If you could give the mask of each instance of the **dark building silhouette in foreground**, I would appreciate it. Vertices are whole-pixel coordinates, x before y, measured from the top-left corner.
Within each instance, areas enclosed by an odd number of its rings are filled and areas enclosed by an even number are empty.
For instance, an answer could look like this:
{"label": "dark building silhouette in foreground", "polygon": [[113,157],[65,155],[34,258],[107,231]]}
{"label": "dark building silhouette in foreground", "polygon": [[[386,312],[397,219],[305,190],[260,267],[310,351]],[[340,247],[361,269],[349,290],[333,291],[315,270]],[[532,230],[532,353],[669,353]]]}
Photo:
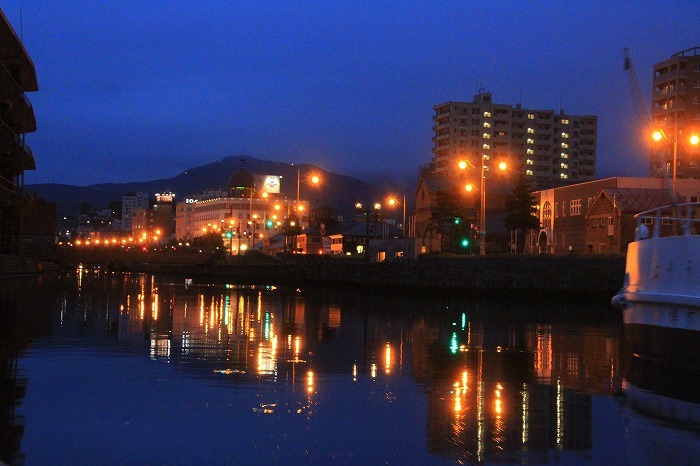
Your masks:
{"label": "dark building silhouette in foreground", "polygon": [[31,198],[24,192],[24,171],[36,169],[33,153],[25,142],[25,133],[36,131],[36,120],[32,106],[24,93],[39,90],[34,66],[28,54],[4,13],[0,9],[0,254],[17,254],[19,250],[19,239],[21,231],[22,217],[30,215],[33,211]]}

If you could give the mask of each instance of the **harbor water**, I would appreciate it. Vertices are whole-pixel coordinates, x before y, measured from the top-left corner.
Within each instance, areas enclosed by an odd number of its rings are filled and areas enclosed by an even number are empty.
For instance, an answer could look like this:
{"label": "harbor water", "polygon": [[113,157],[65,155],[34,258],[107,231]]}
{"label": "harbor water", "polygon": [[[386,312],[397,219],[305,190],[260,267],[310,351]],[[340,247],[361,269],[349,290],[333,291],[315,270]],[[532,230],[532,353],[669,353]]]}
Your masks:
{"label": "harbor water", "polygon": [[664,387],[688,384],[688,379],[636,367],[626,349],[622,316],[606,302],[578,304],[490,299],[486,301],[436,295],[415,296],[327,289],[292,289],[79,268],[73,272],[0,281],[0,391],[0,460],[8,464],[460,464],[645,464],[692,463],[700,460],[700,435],[693,419],[673,420],[647,406],[672,403],[672,411],[693,410],[698,405],[682,391],[664,393]]}

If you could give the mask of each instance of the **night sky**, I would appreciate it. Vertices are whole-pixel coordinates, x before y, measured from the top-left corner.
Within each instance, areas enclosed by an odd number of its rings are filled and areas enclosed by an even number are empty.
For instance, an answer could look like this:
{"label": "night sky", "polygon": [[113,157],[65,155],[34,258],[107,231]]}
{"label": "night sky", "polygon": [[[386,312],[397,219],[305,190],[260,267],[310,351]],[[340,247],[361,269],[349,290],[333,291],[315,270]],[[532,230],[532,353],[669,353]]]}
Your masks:
{"label": "night sky", "polygon": [[471,1],[410,2],[314,1],[118,1],[18,0],[2,2],[1,8],[21,38],[36,68],[40,91],[28,94],[36,113],[38,130],[26,136],[36,158],[37,170],[25,173],[25,184],[50,182],[82,185],[167,178],[194,167],[239,154],[280,162],[313,163],[329,171],[363,177],[390,174],[398,176],[418,175],[419,166],[431,160],[433,105],[449,100],[470,101],[479,87],[494,94],[494,102],[598,116],[598,176],[645,176],[647,160],[623,62],[623,48],[629,47],[643,93],[650,107],[652,65],[682,50],[700,45],[700,1],[475,2]]}

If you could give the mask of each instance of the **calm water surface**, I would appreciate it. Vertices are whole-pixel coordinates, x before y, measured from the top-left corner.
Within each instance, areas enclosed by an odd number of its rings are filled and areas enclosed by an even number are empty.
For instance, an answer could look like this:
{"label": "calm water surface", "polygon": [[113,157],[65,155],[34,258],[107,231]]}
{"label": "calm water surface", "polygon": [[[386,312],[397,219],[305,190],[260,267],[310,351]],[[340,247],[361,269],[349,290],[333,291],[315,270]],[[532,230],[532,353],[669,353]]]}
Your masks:
{"label": "calm water surface", "polygon": [[650,413],[619,394],[623,387],[651,397],[660,389],[646,386],[644,377],[630,385],[621,317],[605,303],[581,305],[516,302],[481,302],[462,299],[254,287],[195,282],[143,274],[118,274],[97,270],[80,269],[60,276],[0,282],[0,460],[10,464],[451,464],[468,463],[573,464],[649,464],[691,462],[700,458],[698,432]]}

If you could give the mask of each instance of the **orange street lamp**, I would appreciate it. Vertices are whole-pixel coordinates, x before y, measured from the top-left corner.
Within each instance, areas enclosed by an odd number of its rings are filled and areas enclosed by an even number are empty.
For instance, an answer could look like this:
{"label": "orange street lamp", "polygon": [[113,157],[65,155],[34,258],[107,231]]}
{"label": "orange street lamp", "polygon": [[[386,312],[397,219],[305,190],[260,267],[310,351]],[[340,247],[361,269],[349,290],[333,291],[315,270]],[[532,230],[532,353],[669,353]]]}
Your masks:
{"label": "orange street lamp", "polygon": [[[405,226],[406,218],[406,197],[404,193],[403,197],[403,202],[402,200],[401,204],[403,208],[402,232],[404,237],[406,234]],[[388,201],[389,206],[393,208],[395,205],[400,203],[395,197],[391,197]]]}
{"label": "orange street lamp", "polygon": [[[301,171],[300,167],[297,167],[297,203],[299,203],[300,199],[300,193],[301,175]],[[315,185],[319,185],[321,181],[320,177],[317,175],[306,175],[304,180],[308,180],[312,182],[311,183]]]}
{"label": "orange street lamp", "polygon": [[[672,143],[673,147],[673,160],[672,183],[673,192],[672,194],[675,200],[677,169],[678,136],[678,135],[677,125],[674,130],[674,136],[672,142],[661,128],[652,132],[652,139],[657,142],[664,140]],[[692,134],[687,141],[692,145],[698,145],[700,142],[700,137],[696,134]],[[667,166],[665,162],[663,166]]]}
{"label": "orange street lamp", "polygon": [[[486,255],[486,203],[485,164],[486,154],[483,153],[480,170],[480,204],[479,227],[479,255]],[[473,166],[469,161],[460,161],[459,164],[460,169],[464,170],[469,165]],[[505,171],[507,168],[507,163],[503,161],[498,164],[498,170]],[[476,187],[472,184],[470,184],[465,186],[466,191],[470,192]]]}

